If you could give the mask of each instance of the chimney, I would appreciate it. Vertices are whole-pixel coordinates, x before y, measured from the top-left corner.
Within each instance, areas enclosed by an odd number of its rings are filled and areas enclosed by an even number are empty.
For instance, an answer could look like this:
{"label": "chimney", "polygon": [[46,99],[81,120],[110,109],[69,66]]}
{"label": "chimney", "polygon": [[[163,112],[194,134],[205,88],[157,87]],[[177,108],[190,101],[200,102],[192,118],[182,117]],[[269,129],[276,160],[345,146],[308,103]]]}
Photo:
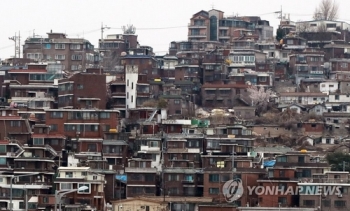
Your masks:
{"label": "chimney", "polygon": [[50,33],[52,33],[52,29],[51,28]]}

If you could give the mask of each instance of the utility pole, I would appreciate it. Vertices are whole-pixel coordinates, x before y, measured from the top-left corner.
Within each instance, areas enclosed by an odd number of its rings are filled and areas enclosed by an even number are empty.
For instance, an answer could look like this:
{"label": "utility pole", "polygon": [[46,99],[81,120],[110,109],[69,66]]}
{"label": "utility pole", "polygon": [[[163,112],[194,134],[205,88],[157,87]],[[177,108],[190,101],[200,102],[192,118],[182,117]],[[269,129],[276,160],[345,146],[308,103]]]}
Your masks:
{"label": "utility pole", "polygon": [[20,31],[17,37],[17,35],[15,32],[15,36],[9,37],[9,40],[11,40],[15,42],[15,51],[14,58],[20,58]]}
{"label": "utility pole", "polygon": [[280,24],[282,23],[283,19],[282,6],[281,4],[280,17],[280,19],[281,23]]}
{"label": "utility pole", "polygon": [[104,26],[103,27],[103,23],[101,23],[101,40],[99,50],[99,57],[100,59],[99,64],[100,68],[99,69],[101,75],[102,73],[102,64],[101,66],[102,58],[101,53],[103,52],[101,51],[102,47],[103,45],[104,47],[103,36],[104,29],[110,29],[110,27]]}

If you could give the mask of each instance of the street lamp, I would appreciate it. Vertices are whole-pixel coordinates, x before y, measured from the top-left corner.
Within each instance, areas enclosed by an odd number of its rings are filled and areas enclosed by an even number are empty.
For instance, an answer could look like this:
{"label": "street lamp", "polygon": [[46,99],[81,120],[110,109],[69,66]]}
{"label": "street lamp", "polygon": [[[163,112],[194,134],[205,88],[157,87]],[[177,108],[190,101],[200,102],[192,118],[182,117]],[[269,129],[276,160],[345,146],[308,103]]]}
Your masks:
{"label": "street lamp", "polygon": [[83,191],[88,189],[90,188],[86,186],[82,186],[77,189],[75,189],[69,190],[70,189],[64,190],[58,190],[60,191],[56,190],[55,193],[55,204],[54,208],[55,210],[53,211],[58,211],[56,210],[57,208],[57,203],[59,206],[59,211],[61,211],[61,200],[64,195],[74,192],[79,191]]}

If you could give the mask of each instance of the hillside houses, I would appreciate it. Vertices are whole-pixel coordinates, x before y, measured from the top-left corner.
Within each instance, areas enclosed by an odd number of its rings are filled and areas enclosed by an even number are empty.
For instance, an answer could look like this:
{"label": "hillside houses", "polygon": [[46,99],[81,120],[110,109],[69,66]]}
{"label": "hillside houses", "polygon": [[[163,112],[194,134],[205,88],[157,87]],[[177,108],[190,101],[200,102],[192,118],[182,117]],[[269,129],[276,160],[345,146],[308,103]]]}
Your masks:
{"label": "hillside houses", "polygon": [[[189,20],[187,41],[170,41],[167,55],[155,55],[151,46],[141,45],[132,27],[120,34],[107,35],[105,41],[99,40],[99,50],[84,39],[69,39],[62,33],[51,33],[41,42],[34,38],[26,39],[25,58],[31,60],[22,66],[10,65],[11,59],[0,66],[0,166],[3,178],[1,187],[0,209],[8,210],[13,204],[13,210],[55,210],[55,192],[73,190],[60,200],[62,209],[69,211],[96,211],[113,210],[144,211],[269,210],[313,210],[322,207],[337,211],[344,210],[349,204],[349,163],[329,163],[326,155],[336,152],[348,153],[350,117],[350,62],[347,42],[335,41],[331,35],[324,46],[315,45],[320,42],[314,34],[297,33],[302,23],[315,27],[323,21],[295,23],[288,17],[282,17],[280,26],[288,31],[280,41],[273,37],[273,30],[268,21],[254,16],[225,16],[222,10],[197,11]],[[341,193],[331,195],[297,193],[293,195],[271,195],[242,192],[236,200],[228,201],[226,184],[233,181],[240,181],[244,191],[252,186],[285,188],[329,184],[341,186]],[[334,27],[334,22],[327,22],[327,27],[348,35],[347,29]],[[37,45],[42,45],[45,50],[39,53]],[[98,58],[105,55],[103,62]]]}

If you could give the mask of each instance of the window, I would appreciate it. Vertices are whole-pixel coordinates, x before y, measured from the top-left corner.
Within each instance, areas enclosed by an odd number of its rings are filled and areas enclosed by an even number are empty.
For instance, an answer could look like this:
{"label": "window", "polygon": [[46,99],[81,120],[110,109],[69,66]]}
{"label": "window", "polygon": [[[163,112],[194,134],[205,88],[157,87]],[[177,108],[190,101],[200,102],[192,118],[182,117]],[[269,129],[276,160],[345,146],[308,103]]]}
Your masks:
{"label": "window", "polygon": [[73,176],[73,172],[65,172],[65,177],[68,178],[72,178]]}
{"label": "window", "polygon": [[25,203],[23,202],[19,202],[19,209],[25,209]]}
{"label": "window", "polygon": [[284,191],[288,190],[287,189],[287,184],[285,183],[279,183],[278,185],[278,189]]}
{"label": "window", "polygon": [[169,174],[168,177],[168,181],[178,181],[179,179],[179,175],[175,174]]}
{"label": "window", "polygon": [[232,129],[232,134],[235,135],[239,135],[239,130],[237,129]]}
{"label": "window", "polygon": [[276,162],[287,162],[287,157],[285,156],[280,156],[279,157],[278,156],[276,160],[278,161]]}
{"label": "window", "polygon": [[135,88],[134,87],[133,81],[131,84],[131,89]]}
{"label": "window", "polygon": [[[86,183],[81,183],[79,184],[78,185],[78,194],[90,194],[91,191],[90,184]],[[82,189],[83,187],[87,189],[83,190],[79,190],[80,187]]]}
{"label": "window", "polygon": [[110,117],[110,113],[106,112],[101,112],[100,114],[100,118],[105,119],[109,119]]}
{"label": "window", "polygon": [[6,145],[0,145],[0,153],[6,153],[7,152],[6,147]]}
{"label": "window", "polygon": [[77,89],[83,89],[84,87],[85,86],[81,84],[77,84]]}
{"label": "window", "polygon": [[55,59],[58,60],[65,60],[65,55],[55,55]]}
{"label": "window", "polygon": [[280,178],[281,177],[285,177],[285,171],[284,170],[280,170],[279,173]]}
{"label": "window", "polygon": [[51,49],[51,44],[43,44],[45,50],[46,49]]}
{"label": "window", "polygon": [[267,81],[267,77],[259,77],[259,82],[266,82]]}
{"label": "window", "polygon": [[315,205],[315,201],[313,200],[303,200],[303,205],[309,207],[314,207]]}
{"label": "window", "polygon": [[219,174],[209,174],[209,182],[219,182]]}
{"label": "window", "polygon": [[221,175],[221,182],[225,182],[229,180],[230,180],[230,175],[226,174],[225,175]]}
{"label": "window", "polygon": [[51,118],[63,118],[63,112],[59,112],[56,111],[52,112],[51,113]]}
{"label": "window", "polygon": [[159,147],[158,141],[150,141],[149,143],[149,147]]}
{"label": "window", "polygon": [[331,204],[330,200],[322,200],[322,203],[324,207],[330,207],[331,205]]}
{"label": "window", "polygon": [[11,127],[20,127],[21,125],[21,121],[11,121],[10,125],[11,123]]}
{"label": "window", "polygon": [[219,194],[219,188],[209,188],[209,194]]}
{"label": "window", "polygon": [[42,58],[42,55],[39,53],[27,53],[27,58],[30,59],[38,59]]}
{"label": "window", "polygon": [[174,100],[174,104],[180,104],[180,100]]}
{"label": "window", "polygon": [[342,207],[346,207],[346,201],[342,200],[335,200],[334,203],[334,207],[338,207],[338,208]]}
{"label": "window", "polygon": [[335,95],[335,100],[339,100],[339,95]]}
{"label": "window", "polygon": [[303,156],[298,156],[298,162],[300,163],[304,163],[305,161],[305,157]]}
{"label": "window", "polygon": [[303,169],[301,173],[301,177],[312,177],[311,170],[309,169]]}
{"label": "window", "polygon": [[79,45],[81,44],[71,44],[70,47],[71,50],[79,50],[81,46]]}
{"label": "window", "polygon": [[44,145],[44,139],[42,138],[34,138],[33,141],[33,145]]}
{"label": "window", "polygon": [[73,188],[72,185],[72,183],[60,183],[60,189],[63,190],[68,190],[69,188],[69,190]]}
{"label": "window", "polygon": [[53,124],[51,125],[50,126],[50,131],[57,131],[58,129],[58,125],[57,124]]}
{"label": "window", "polygon": [[286,205],[287,203],[287,198],[285,197],[278,197],[278,203],[282,205]]}
{"label": "window", "polygon": [[97,152],[97,148],[96,144],[88,144],[87,147],[89,152]]}
{"label": "window", "polygon": [[65,44],[55,44],[55,49],[65,49]]}
{"label": "window", "polygon": [[82,55],[72,55],[71,58],[73,60],[82,60]]}

